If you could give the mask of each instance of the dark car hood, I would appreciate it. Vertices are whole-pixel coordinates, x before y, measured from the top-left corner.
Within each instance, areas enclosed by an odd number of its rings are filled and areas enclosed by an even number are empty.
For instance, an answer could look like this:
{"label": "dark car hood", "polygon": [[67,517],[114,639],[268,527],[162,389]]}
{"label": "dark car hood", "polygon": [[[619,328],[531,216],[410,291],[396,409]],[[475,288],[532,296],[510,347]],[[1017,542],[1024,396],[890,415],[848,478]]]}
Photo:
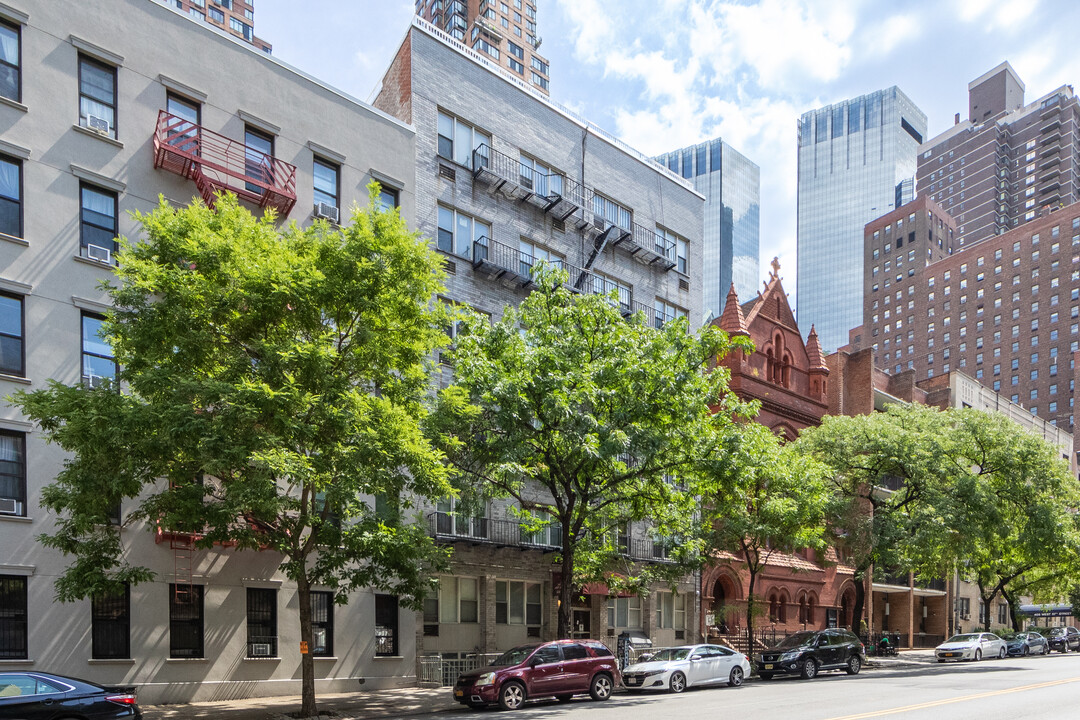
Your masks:
{"label": "dark car hood", "polygon": [[503,671],[510,669],[516,666],[489,666],[491,665],[461,673],[458,679],[475,680],[485,673]]}

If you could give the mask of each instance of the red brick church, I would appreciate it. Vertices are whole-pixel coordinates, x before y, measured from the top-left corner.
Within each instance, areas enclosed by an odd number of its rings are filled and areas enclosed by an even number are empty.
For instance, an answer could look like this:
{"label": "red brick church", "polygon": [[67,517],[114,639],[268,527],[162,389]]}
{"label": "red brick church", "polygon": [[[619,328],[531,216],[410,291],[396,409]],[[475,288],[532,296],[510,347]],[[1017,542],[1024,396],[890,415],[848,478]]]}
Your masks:
{"label": "red brick church", "polygon": [[[803,428],[818,425],[828,410],[828,374],[817,335],[813,326],[804,342],[779,277],[779,261],[775,259],[763,292],[741,305],[733,285],[730,289],[722,315],[712,323],[732,336],[748,336],[756,346],[753,353],[735,352],[720,361],[731,373],[730,388],[743,400],[759,400],[762,408],[756,420],[788,440],[794,440]],[[854,599],[853,568],[838,563],[831,548],[822,559],[809,549],[792,554],[774,553],[757,581],[757,601],[769,609],[766,617],[755,620],[755,627],[782,633],[833,626],[850,627]],[[745,625],[745,608],[748,577],[740,558],[729,553],[702,573],[701,627],[708,626],[710,635],[736,633]]]}

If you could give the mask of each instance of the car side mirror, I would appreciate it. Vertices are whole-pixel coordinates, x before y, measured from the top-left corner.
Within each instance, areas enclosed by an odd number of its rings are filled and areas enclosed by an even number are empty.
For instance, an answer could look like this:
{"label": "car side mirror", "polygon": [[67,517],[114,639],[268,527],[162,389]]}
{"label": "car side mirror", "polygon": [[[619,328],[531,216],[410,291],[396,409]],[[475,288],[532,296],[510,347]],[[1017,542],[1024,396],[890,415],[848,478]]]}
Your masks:
{"label": "car side mirror", "polygon": [[826,637],[820,637],[817,644],[820,646],[828,645],[828,638]]}
{"label": "car side mirror", "polygon": [[699,654],[695,654],[690,657],[690,660],[695,662],[703,659],[703,656]]}
{"label": "car side mirror", "polygon": [[533,668],[539,665],[543,662],[541,658],[537,657],[533,657],[529,659],[528,667]]}
{"label": "car side mirror", "polygon": [[638,662],[647,662],[651,660],[655,653],[644,653],[638,657]]}

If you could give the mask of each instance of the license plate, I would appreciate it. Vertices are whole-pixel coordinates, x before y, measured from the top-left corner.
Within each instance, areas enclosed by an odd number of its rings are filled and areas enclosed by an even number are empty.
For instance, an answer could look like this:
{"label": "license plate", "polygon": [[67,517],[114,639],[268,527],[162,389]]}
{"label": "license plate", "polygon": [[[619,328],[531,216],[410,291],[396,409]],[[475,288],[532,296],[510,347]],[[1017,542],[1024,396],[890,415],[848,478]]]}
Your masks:
{"label": "license plate", "polygon": [[640,679],[635,677],[631,677],[626,679],[627,684],[630,685],[635,685],[639,683]]}
{"label": "license plate", "polygon": [[463,697],[463,690],[455,690],[454,693],[455,697]]}
{"label": "license plate", "polygon": [[767,670],[772,670],[774,667],[774,665],[772,664],[765,664],[764,667]]}
{"label": "license plate", "polygon": [[954,653],[944,653],[944,656],[947,657],[952,657],[956,654]]}

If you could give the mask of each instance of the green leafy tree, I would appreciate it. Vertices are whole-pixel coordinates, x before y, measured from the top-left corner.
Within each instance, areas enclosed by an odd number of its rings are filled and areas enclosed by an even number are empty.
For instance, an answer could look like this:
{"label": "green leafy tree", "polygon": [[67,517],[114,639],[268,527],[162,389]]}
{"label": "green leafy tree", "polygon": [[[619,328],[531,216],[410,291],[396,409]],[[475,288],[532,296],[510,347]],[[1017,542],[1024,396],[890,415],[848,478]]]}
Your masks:
{"label": "green leafy tree", "polygon": [[752,648],[757,601],[756,584],[758,577],[776,553],[791,553],[808,547],[823,552],[826,547],[826,513],[832,494],[826,475],[828,468],[791,445],[785,445],[766,427],[757,423],[747,423],[720,440],[722,450],[705,456],[699,467],[695,489],[702,506],[702,539],[706,558],[716,558],[718,550],[732,552],[743,563],[748,575],[746,619],[748,637]]}
{"label": "green leafy tree", "polygon": [[[398,213],[376,210],[373,202],[340,231],[324,224],[278,231],[272,216],[256,219],[229,194],[218,197],[214,211],[198,203],[176,211],[163,200],[153,213],[137,216],[144,234],[141,243],[122,242],[116,285],[107,287],[115,307],[104,327],[120,365],[119,387],[91,389],[59,384],[14,398],[52,441],[72,454],[59,475],[43,492],[43,504],[58,516],[57,526],[41,541],[73,558],[56,585],[57,598],[65,602],[152,579],[151,569],[127,564],[118,528],[105,520],[123,497],[140,500],[124,521],[193,534],[200,549],[223,543],[280,554],[282,572],[297,584],[301,641],[314,646],[310,590],[315,584],[333,587],[338,604],[357,588],[376,587],[399,595],[412,607],[421,602],[429,581],[425,568],[444,559],[422,529],[403,518],[413,499],[443,497],[449,490],[445,468],[419,429],[428,381],[426,360],[443,339],[442,323],[429,303],[441,286],[440,262],[421,237],[408,231]],[[302,654],[302,716],[316,715],[313,657]],[[398,511],[376,512],[376,496]]]}
{"label": "green leafy tree", "polygon": [[937,515],[962,467],[955,450],[950,416],[931,407],[895,403],[883,411],[861,416],[826,416],[820,426],[803,431],[797,443],[799,449],[829,466],[834,500],[830,505],[829,524],[845,557],[855,568],[855,598],[852,621],[858,626],[865,606],[865,582],[874,568],[912,570],[923,576],[941,576],[956,563],[955,546],[951,543],[959,529],[942,523]]}
{"label": "green leafy tree", "polygon": [[1080,502],[1080,487],[1056,447],[1013,422],[1004,421],[1000,415],[968,409],[953,411],[956,421],[956,438],[963,455],[966,472],[956,486],[954,510],[946,521],[960,530],[955,547],[962,558],[961,574],[977,584],[984,609],[981,625],[990,627],[992,602],[1001,593],[1010,604],[1014,629],[1020,630],[1019,601],[1020,594],[1045,594],[1049,591],[1063,592],[1075,577],[1080,542],[1074,510]]}
{"label": "green leafy tree", "polygon": [[[707,327],[698,338],[688,334],[686,320],[677,320],[655,330],[639,315],[623,319],[614,296],[578,295],[565,288],[566,273],[542,267],[535,277],[537,288],[518,308],[507,308],[502,320],[491,324],[480,318],[469,320],[453,355],[455,382],[440,394],[437,410],[429,417],[429,433],[444,451],[460,485],[478,496],[512,498],[531,519],[529,527],[556,526],[561,533],[558,636],[568,638],[571,628],[571,600],[575,585],[599,580],[639,591],[655,578],[673,580],[699,559],[690,535],[695,504],[683,484],[695,458],[716,451],[710,437],[732,423],[732,417],[744,408],[726,391],[728,372],[722,368],[709,372],[711,361],[736,346],[725,334]],[[618,541],[618,532],[632,522],[648,522],[671,548],[672,563],[630,563]]]}

